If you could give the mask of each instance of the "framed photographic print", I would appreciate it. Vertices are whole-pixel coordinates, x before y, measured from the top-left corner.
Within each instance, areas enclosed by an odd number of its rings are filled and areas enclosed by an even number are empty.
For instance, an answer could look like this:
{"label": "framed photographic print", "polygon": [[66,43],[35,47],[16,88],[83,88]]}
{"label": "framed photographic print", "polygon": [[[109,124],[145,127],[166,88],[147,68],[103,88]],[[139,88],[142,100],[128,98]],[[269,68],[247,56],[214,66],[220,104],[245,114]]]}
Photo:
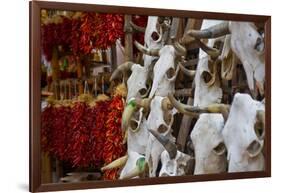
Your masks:
{"label": "framed photographic print", "polygon": [[38,1],[30,1],[30,8],[30,192],[49,191],[172,183],[233,179],[267,177],[271,175],[271,16],[252,15],[144,8]]}

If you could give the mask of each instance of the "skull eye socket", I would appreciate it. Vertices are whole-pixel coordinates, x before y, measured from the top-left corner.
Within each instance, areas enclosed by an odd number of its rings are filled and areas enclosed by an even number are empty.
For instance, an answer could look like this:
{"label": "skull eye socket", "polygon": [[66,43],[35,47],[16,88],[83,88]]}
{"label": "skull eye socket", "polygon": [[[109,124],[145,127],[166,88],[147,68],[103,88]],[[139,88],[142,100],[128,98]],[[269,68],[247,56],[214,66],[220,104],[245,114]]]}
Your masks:
{"label": "skull eye socket", "polygon": [[169,125],[172,120],[172,114],[168,112],[167,111],[164,115],[164,119],[165,123]]}
{"label": "skull eye socket", "polygon": [[158,40],[160,36],[159,35],[155,30],[151,35],[151,38],[155,41],[157,41]]}
{"label": "skull eye socket", "polygon": [[203,79],[206,84],[209,82],[210,82],[211,78],[212,80],[212,76],[209,72],[205,71],[204,71],[201,76],[202,76]]}
{"label": "skull eye socket", "polygon": [[262,150],[262,145],[256,140],[255,140],[251,142],[247,148],[247,151],[250,157],[256,157]]}
{"label": "skull eye socket", "polygon": [[162,124],[158,127],[157,131],[160,133],[163,133],[167,131],[168,129],[166,125]]}
{"label": "skull eye socket", "polygon": [[255,133],[259,140],[262,140],[264,138],[265,132],[264,128],[263,127],[263,123],[262,122],[257,120],[254,126],[254,129]]}
{"label": "skull eye socket", "polygon": [[166,74],[168,78],[169,79],[170,79],[175,76],[176,72],[174,68],[169,68],[166,73]]}
{"label": "skull eye socket", "polygon": [[214,44],[213,48],[217,48],[215,49],[221,50],[223,46],[223,42],[221,41],[216,41]]}
{"label": "skull eye socket", "polygon": [[138,127],[138,123],[134,120],[131,120],[130,122],[130,126],[133,131],[136,131]]}
{"label": "skull eye socket", "polygon": [[256,40],[256,42],[254,48],[256,50],[259,52],[263,52],[264,48],[264,46],[263,39],[260,37],[259,36]]}
{"label": "skull eye socket", "polygon": [[145,97],[147,93],[147,89],[145,88],[143,88],[139,90],[140,95],[143,97]]}
{"label": "skull eye socket", "polygon": [[224,143],[222,142],[220,142],[213,150],[217,155],[221,155],[225,153],[226,152],[226,148]]}

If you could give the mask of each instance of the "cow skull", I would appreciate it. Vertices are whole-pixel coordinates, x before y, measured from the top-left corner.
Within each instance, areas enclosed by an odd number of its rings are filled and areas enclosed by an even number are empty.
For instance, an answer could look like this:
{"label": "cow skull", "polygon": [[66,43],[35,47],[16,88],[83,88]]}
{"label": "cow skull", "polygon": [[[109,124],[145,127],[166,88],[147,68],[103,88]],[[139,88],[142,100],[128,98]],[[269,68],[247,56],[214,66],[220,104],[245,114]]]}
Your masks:
{"label": "cow skull", "polygon": [[176,42],[174,46],[172,45],[166,45],[159,50],[160,49],[148,49],[141,45],[137,42],[135,40],[135,46],[141,51],[145,54],[153,56],[159,56],[158,60],[154,66],[153,71],[153,81],[151,90],[148,98],[152,98],[154,95],[159,96],[167,96],[168,92],[174,92],[175,90],[175,81],[177,74],[179,70],[179,67],[175,65],[175,60],[178,59],[177,57],[184,55],[186,52],[185,48],[178,43]]}
{"label": "cow skull", "polygon": [[143,116],[143,109],[141,109],[135,114],[139,115],[138,119],[136,119],[133,117],[130,122],[130,125],[128,129],[127,144],[127,149],[131,151],[134,151],[141,154],[145,154],[147,144],[147,140],[149,136],[147,120],[145,116]]}
{"label": "cow skull", "polygon": [[[173,141],[175,141],[175,139],[171,134],[171,127],[173,123],[173,113],[174,115],[173,109],[168,99],[160,96],[155,96],[152,100],[150,106],[150,110],[151,108],[147,121],[148,127],[151,131],[152,130],[156,131],[160,133],[164,136],[168,138]],[[149,165],[150,172],[150,177],[155,177],[156,175],[156,171],[160,157],[161,153],[165,150],[161,143],[151,134],[149,136],[147,145],[146,150],[146,160],[148,161]]]}
{"label": "cow skull", "polygon": [[231,172],[256,171],[260,171],[264,169],[264,157],[262,152],[264,141],[265,130],[264,123],[264,104],[258,101],[252,99],[250,95],[237,93],[234,97],[230,110],[229,115],[222,133],[228,152],[227,157],[229,161],[229,166],[228,171]]}
{"label": "cow skull", "polygon": [[148,165],[145,161],[145,157],[142,155],[136,152],[128,150],[128,154],[115,160],[107,165],[101,168],[101,171],[109,170],[111,169],[122,168],[122,170],[120,174],[119,179],[129,179],[133,178],[144,177],[148,175]]}
{"label": "cow skull", "polygon": [[120,179],[127,179],[143,177],[148,176],[148,165],[145,160],[145,157],[142,155],[136,152],[130,151],[128,151],[128,158],[126,163],[120,174],[119,180]]}
{"label": "cow skull", "polygon": [[[220,103],[222,98],[222,90],[220,87],[220,81],[217,75],[217,71],[218,61],[214,61],[210,59],[209,58],[207,53],[201,49],[200,48],[199,55],[199,60],[195,76],[195,82],[194,105],[197,106],[204,107],[206,106],[213,103]],[[223,21],[215,20],[204,20],[201,29],[205,30],[204,29],[214,25],[222,22]],[[221,40],[217,38],[218,39],[210,39],[207,44],[207,46],[211,48],[214,47],[214,46],[217,41],[221,41]]]}
{"label": "cow skull", "polygon": [[227,167],[226,150],[223,139],[222,132],[221,134],[224,124],[224,120],[221,114],[211,114],[205,113],[200,115],[191,133],[191,139],[194,147],[195,155],[195,167],[194,174],[203,174],[218,173],[225,172]]}
{"label": "cow skull", "polygon": [[188,34],[196,38],[216,38],[227,34],[231,34],[231,49],[241,61],[245,70],[249,87],[252,92],[254,91],[254,80],[261,95],[265,94],[264,93],[264,86],[265,68],[264,45],[264,38],[258,33],[257,29],[253,23],[245,22],[224,22],[200,31],[194,30],[189,30]]}
{"label": "cow skull", "polygon": [[126,74],[127,71],[131,70],[131,74],[127,81],[128,94],[127,95],[127,101],[134,97],[137,98],[143,98],[147,96],[150,89],[149,87],[151,87],[147,84],[148,72],[148,68],[142,66],[138,64],[136,64],[132,62],[126,62],[120,65],[119,65],[117,69],[113,72],[111,77],[110,80],[112,80],[116,78],[121,74]]}
{"label": "cow skull", "polygon": [[193,173],[194,159],[194,158],[177,150],[175,143],[164,137],[160,134],[157,132],[153,130],[149,130],[156,139],[162,144],[165,149],[162,153],[161,156],[161,160],[162,166],[160,171],[159,176],[180,176],[184,175],[191,174]]}

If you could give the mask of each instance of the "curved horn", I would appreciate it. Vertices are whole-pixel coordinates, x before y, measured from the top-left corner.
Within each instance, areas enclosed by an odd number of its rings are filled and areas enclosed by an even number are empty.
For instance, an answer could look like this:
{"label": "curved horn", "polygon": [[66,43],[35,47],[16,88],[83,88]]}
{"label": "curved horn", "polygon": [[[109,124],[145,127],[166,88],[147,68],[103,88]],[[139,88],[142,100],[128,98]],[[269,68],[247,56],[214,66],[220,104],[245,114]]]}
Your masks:
{"label": "curved horn", "polygon": [[150,98],[146,98],[142,99],[136,99],[136,103],[137,107],[141,108],[142,106],[146,112],[149,111],[150,105],[152,99]]}
{"label": "curved horn", "polygon": [[126,62],[120,65],[115,69],[110,78],[110,82],[111,81],[115,79],[119,76],[120,73],[123,73],[128,70],[131,69],[131,68],[134,63],[129,61],[130,62]]}
{"label": "curved horn", "polygon": [[105,166],[101,168],[101,171],[103,171],[111,169],[123,167],[126,163],[128,159],[128,155],[126,155],[117,159]]}
{"label": "curved horn", "polygon": [[229,110],[229,105],[221,104],[212,104],[204,108],[202,108],[195,106],[186,105],[181,103],[177,101],[171,93],[169,93],[168,96],[169,99],[175,108],[180,112],[194,117],[198,117],[199,114],[204,113],[222,113],[223,116],[225,120],[227,119]]}
{"label": "curved horn", "polygon": [[186,33],[189,35],[196,38],[200,39],[204,39],[215,38],[228,34],[230,34],[229,25],[229,23],[228,22],[225,22],[218,24],[206,29],[200,30],[190,30]]}
{"label": "curved horn", "polygon": [[196,70],[191,70],[187,69],[183,66],[181,62],[177,63],[179,64],[179,67],[182,72],[186,75],[192,77],[194,77],[196,72]]}
{"label": "curved horn", "polygon": [[151,100],[150,98],[140,99],[136,99],[134,98],[130,100],[128,104],[125,108],[122,115],[122,122],[121,126],[124,132],[128,127],[133,114],[138,108],[143,107],[146,112],[148,113]]}
{"label": "curved horn", "polygon": [[193,117],[198,117],[199,115],[199,114],[194,112],[188,111],[184,108],[188,107],[186,106],[191,107],[188,105],[183,104],[176,100],[172,94],[170,93],[169,92],[168,97],[173,106],[181,113],[186,114]]}
{"label": "curved horn", "polygon": [[173,159],[176,157],[177,153],[177,148],[175,144],[168,139],[169,138],[162,136],[164,135],[161,135],[157,132],[153,130],[149,129],[148,129],[151,134],[162,144],[169,154],[169,156],[172,160]]}
{"label": "curved horn", "polygon": [[212,57],[212,58],[216,58],[220,55],[220,51],[218,49],[212,48],[208,46],[198,39],[196,39],[196,41],[202,50]]}
{"label": "curved horn", "polygon": [[133,114],[135,111],[137,107],[136,104],[135,99],[131,99],[125,108],[122,115],[122,122],[121,127],[123,130],[123,132],[126,131],[129,125],[129,123]]}
{"label": "curved horn", "polygon": [[130,20],[130,24],[132,28],[136,31],[143,33],[145,33],[146,28],[144,27],[139,26],[135,24],[131,21]]}
{"label": "curved horn", "polygon": [[186,48],[183,46],[177,41],[175,41],[174,46],[176,50],[176,54],[180,56],[185,56],[187,51],[186,52]]}
{"label": "curved horn", "polygon": [[136,41],[134,41],[134,44],[138,50],[142,52],[147,55],[154,56],[159,56],[159,50],[161,49],[150,49],[146,48],[138,42]]}

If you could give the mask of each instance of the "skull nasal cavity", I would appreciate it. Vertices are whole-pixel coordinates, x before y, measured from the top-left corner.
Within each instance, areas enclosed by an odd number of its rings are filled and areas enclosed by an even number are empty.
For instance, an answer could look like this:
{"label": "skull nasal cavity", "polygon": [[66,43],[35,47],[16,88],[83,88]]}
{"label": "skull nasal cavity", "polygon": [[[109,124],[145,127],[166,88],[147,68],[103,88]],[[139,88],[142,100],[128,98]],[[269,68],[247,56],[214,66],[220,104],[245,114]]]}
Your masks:
{"label": "skull nasal cavity", "polygon": [[212,78],[211,74],[209,72],[205,71],[202,73],[202,77],[205,83],[208,83]]}
{"label": "skull nasal cavity", "polygon": [[175,72],[176,73],[174,68],[169,68],[166,73],[168,78],[170,79],[171,78],[175,76]]}
{"label": "skull nasal cavity", "polygon": [[159,38],[159,34],[155,31],[151,34],[151,38],[155,41],[157,41]]}
{"label": "skull nasal cavity", "polygon": [[161,133],[163,133],[167,131],[169,129],[163,124],[161,124],[158,128],[158,132]]}

